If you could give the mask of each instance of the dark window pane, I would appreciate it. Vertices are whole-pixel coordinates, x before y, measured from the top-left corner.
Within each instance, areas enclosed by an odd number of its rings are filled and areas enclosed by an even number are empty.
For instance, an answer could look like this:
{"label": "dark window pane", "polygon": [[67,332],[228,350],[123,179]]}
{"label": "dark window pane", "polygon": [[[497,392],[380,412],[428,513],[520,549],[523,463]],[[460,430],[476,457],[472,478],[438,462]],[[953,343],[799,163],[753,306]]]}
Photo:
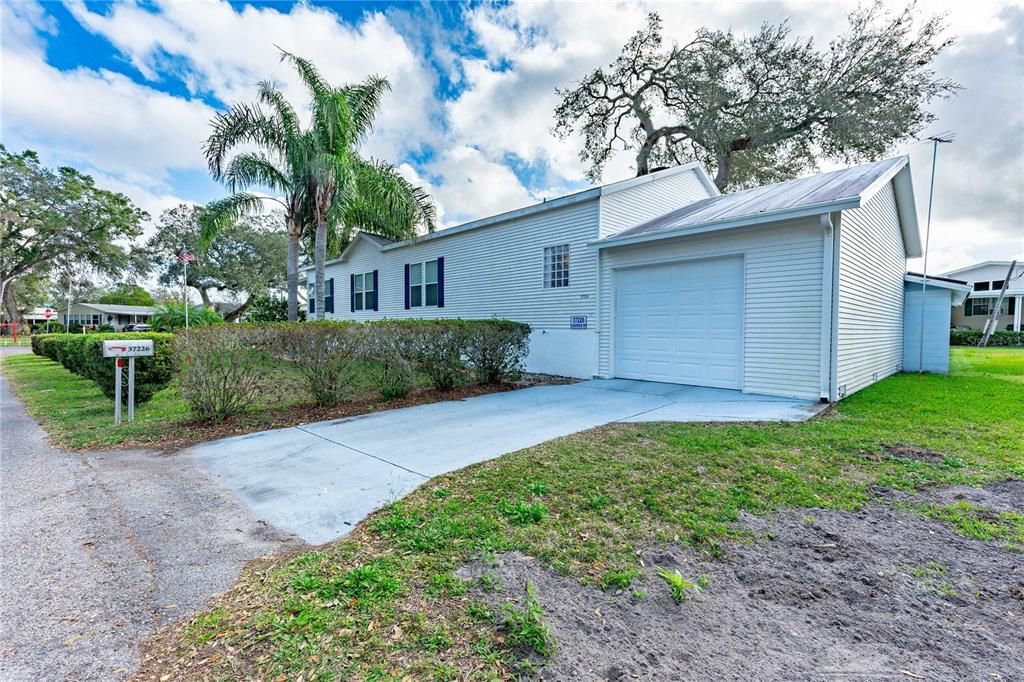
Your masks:
{"label": "dark window pane", "polygon": [[991,285],[993,291],[994,290],[999,290],[1003,287],[1004,283],[1004,280],[996,280],[998,281],[993,281]]}
{"label": "dark window pane", "polygon": [[374,310],[376,303],[376,292],[373,291],[365,293],[365,310]]}
{"label": "dark window pane", "polygon": [[985,281],[986,282],[976,282],[974,285],[974,290],[979,291],[985,291],[989,290],[989,282]]}
{"label": "dark window pane", "polygon": [[422,286],[412,286],[410,292],[411,306],[415,307],[419,307],[423,305],[422,300]]}
{"label": "dark window pane", "polygon": [[438,300],[438,284],[428,284],[426,287],[426,306],[437,306]]}

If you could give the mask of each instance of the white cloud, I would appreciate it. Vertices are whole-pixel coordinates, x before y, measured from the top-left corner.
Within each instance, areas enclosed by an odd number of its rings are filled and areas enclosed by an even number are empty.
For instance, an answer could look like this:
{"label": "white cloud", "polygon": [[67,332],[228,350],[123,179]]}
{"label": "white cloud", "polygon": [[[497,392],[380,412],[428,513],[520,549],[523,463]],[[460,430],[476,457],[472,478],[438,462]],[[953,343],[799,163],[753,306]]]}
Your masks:
{"label": "white cloud", "polygon": [[445,227],[466,221],[499,213],[531,204],[537,201],[522,184],[518,178],[506,165],[489,160],[483,153],[473,147],[463,146],[449,149],[438,159],[429,164],[429,170],[445,180],[432,189],[438,203],[445,208]]}

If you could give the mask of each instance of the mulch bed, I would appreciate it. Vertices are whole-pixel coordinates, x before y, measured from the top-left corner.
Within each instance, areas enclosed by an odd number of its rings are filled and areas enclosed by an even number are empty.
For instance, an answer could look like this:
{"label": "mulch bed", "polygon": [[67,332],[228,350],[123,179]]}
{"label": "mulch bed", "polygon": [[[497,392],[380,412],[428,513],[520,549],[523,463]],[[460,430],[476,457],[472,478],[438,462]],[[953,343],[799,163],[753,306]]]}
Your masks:
{"label": "mulch bed", "polygon": [[[165,451],[175,451],[197,443],[232,436],[311,423],[352,417],[382,411],[446,401],[455,401],[495,393],[505,392],[534,386],[573,383],[575,379],[548,375],[524,374],[515,383],[489,384],[473,384],[447,391],[432,389],[416,391],[403,398],[385,401],[376,396],[358,398],[327,407],[318,406],[312,403],[293,405],[280,410],[237,415],[218,423],[190,420],[179,422],[178,428],[155,441],[144,443],[144,446]],[[139,443],[123,443],[118,448],[138,447]]]}

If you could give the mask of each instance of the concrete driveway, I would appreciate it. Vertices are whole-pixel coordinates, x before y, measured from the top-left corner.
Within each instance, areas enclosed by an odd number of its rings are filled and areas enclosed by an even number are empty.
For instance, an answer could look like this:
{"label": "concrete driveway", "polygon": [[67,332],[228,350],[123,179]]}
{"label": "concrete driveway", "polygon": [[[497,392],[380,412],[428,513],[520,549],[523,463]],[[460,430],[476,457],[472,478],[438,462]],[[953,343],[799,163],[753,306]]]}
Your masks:
{"label": "concrete driveway", "polygon": [[183,452],[219,478],[261,517],[277,528],[294,533],[307,542],[319,544],[344,535],[369,513],[415,489],[429,478],[558,437],[613,422],[678,421],[804,421],[822,409],[820,403],[745,394],[735,391],[625,380],[594,380],[565,385],[545,386],[419,406],[229,438],[196,446]]}

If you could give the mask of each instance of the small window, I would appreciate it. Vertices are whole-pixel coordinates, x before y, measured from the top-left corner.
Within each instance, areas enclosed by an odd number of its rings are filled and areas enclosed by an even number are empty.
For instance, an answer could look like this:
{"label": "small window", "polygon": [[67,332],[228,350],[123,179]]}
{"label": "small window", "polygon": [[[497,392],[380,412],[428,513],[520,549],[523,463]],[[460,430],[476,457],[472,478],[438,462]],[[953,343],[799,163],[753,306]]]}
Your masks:
{"label": "small window", "polygon": [[544,288],[560,288],[569,287],[570,244],[562,244],[544,248]]}
{"label": "small window", "polygon": [[996,280],[998,281],[993,281],[991,284],[991,289],[994,290],[1001,290],[1004,284],[1004,280]]}
{"label": "small window", "polygon": [[974,283],[974,291],[986,291],[990,290],[990,283],[987,281],[980,281]]}
{"label": "small window", "polygon": [[439,298],[438,271],[438,260],[432,260],[421,263],[416,263],[409,266],[409,289],[410,298],[409,303],[411,307],[438,306]]}
{"label": "small window", "polygon": [[356,311],[369,310],[374,310],[376,301],[376,292],[374,289],[374,279],[373,272],[362,274],[358,274],[354,276],[354,308]]}

